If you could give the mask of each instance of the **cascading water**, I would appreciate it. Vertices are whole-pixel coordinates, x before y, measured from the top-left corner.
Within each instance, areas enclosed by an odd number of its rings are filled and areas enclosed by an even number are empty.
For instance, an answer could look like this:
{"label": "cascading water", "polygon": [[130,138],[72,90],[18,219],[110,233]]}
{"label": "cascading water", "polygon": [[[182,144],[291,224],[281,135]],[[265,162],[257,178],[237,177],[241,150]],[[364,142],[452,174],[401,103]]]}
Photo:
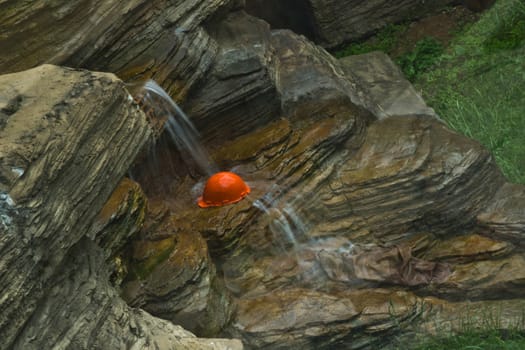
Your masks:
{"label": "cascading water", "polygon": [[[310,195],[302,194],[295,194],[292,199],[284,200],[278,196],[283,190],[277,185],[273,185],[272,189],[260,198],[253,202],[253,206],[265,213],[271,219],[268,225],[275,241],[281,243],[280,246],[285,248],[286,251],[292,251],[297,253],[305,249],[316,250],[332,250],[332,238],[315,237],[315,225],[316,219],[312,219],[312,216],[319,216],[326,217],[323,213],[323,205],[319,200]],[[351,249],[353,245],[349,241],[344,244],[342,249],[340,242],[335,245],[340,252],[348,253]],[[313,215],[315,211],[317,215]]]}
{"label": "cascading water", "polygon": [[[317,257],[312,260],[311,256],[347,256],[352,253],[352,243],[342,238],[314,238],[316,217],[322,216],[323,205],[310,194],[282,194],[286,191],[277,184],[273,184],[266,193],[253,201],[251,205],[262,213],[261,219],[267,226],[272,235],[266,253],[259,251],[258,253],[274,255],[291,258],[300,266],[301,273],[296,277],[304,283],[316,284],[321,282],[324,276]],[[141,105],[155,116],[165,120],[164,129],[171,143],[175,145],[189,168],[196,167],[199,174],[208,178],[220,170],[211,159],[206,150],[199,140],[199,133],[184,112],[156,82],[150,80],[144,84],[139,94]],[[225,279],[230,290],[243,293],[235,284],[234,279],[229,277],[230,271],[235,276],[236,266],[222,266]],[[150,156],[149,162],[158,167],[160,153],[166,145],[156,145]],[[192,186],[191,196],[195,199],[203,193],[204,182],[200,181]],[[160,162],[171,159],[169,155],[160,157]],[[258,188],[258,182],[249,183],[251,187]],[[162,197],[171,195],[161,191]],[[267,183],[260,187],[269,187]],[[166,169],[166,163],[162,167]],[[250,200],[248,196],[245,200]]]}
{"label": "cascading water", "polygon": [[165,117],[166,121],[164,127],[171,140],[177,147],[187,165],[196,166],[199,172],[208,176],[218,172],[218,167],[211,159],[208,153],[200,141],[200,135],[189,118],[168,94],[168,93],[153,80],[148,80],[144,85],[140,94],[140,103],[147,106],[148,109],[152,111],[154,115]]}
{"label": "cascading water", "polygon": [[[143,85],[142,90],[139,94],[141,104],[146,106],[154,115],[166,118],[164,128],[172,141],[177,147],[183,156],[183,160],[189,165],[195,164],[201,174],[211,176],[219,171],[217,165],[212,161],[205,148],[200,141],[199,133],[186,114],[173,100],[166,91],[153,80],[149,80]],[[287,251],[290,247],[294,251],[315,245],[312,239],[308,239],[308,234],[313,225],[307,219],[309,210],[317,210],[311,199],[306,200],[303,195],[297,195],[292,201],[283,204],[279,199],[279,195],[283,190],[277,185],[273,185],[267,193],[253,202],[253,206],[269,217],[269,228],[273,235],[274,244]],[[193,198],[202,193],[203,183],[199,183],[194,186]],[[151,162],[158,163],[157,154],[158,150],[154,150],[151,154]]]}
{"label": "cascading water", "polygon": [[[211,257],[218,282],[208,281],[216,286],[223,286],[228,289],[219,292],[233,299],[268,294],[290,287],[299,290],[314,290],[332,286],[334,280],[346,283],[359,283],[359,276],[347,271],[354,269],[354,247],[347,237],[323,236],[322,225],[326,219],[331,217],[326,205],[313,191],[297,192],[293,187],[285,187],[286,179],[260,180],[258,176],[268,178],[268,173],[259,172],[253,167],[243,167],[243,161],[230,171],[248,177],[247,186],[228,187],[230,197],[214,196],[221,192],[223,184],[239,183],[226,176],[227,182],[221,177],[214,186],[207,186],[215,176],[229,171],[220,172],[199,140],[199,134],[187,116],[160,86],[153,81],[148,81],[141,90],[141,104],[159,118],[152,121],[159,127],[164,120],[163,133],[145,165],[152,164],[164,173],[149,178],[156,191],[154,197],[146,190],[152,208],[160,210],[152,214],[163,213],[164,205],[177,214],[168,217],[165,231],[161,235],[195,234],[188,239],[200,240],[204,238],[210,242],[205,253]],[[222,209],[206,209],[210,207],[219,207],[223,204],[235,206]],[[151,254],[159,257],[164,252],[156,251]],[[206,196],[206,189],[212,189],[211,195]],[[361,272],[366,270],[361,266],[355,266]],[[194,217],[192,210],[200,212]],[[175,223],[177,228],[169,226]]]}
{"label": "cascading water", "polygon": [[303,215],[301,215],[299,202],[302,202],[300,196],[294,201],[281,206],[276,194],[280,192],[279,186],[274,185],[272,189],[263,196],[253,202],[253,206],[260,210],[270,217],[269,227],[276,241],[291,244],[294,249],[297,249],[300,243],[306,236],[310,228]]}

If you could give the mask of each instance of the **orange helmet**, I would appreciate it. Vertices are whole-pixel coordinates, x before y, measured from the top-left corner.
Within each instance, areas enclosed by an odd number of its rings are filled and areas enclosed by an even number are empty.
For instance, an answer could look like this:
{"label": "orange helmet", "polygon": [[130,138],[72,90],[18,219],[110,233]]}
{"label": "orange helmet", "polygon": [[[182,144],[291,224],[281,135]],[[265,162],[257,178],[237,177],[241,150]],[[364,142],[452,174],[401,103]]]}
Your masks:
{"label": "orange helmet", "polygon": [[206,183],[202,196],[198,200],[198,205],[202,208],[227,205],[235,203],[241,200],[250,193],[250,188],[239,176],[231,172],[220,172],[211,176]]}

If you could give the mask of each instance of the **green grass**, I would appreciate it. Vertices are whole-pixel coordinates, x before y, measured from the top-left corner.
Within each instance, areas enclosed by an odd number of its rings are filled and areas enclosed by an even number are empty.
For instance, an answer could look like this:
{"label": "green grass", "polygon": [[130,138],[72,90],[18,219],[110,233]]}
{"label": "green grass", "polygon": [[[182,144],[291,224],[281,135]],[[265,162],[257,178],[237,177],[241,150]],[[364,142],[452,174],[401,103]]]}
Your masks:
{"label": "green grass", "polygon": [[[477,140],[490,150],[506,177],[512,182],[525,184],[525,0],[498,0],[492,8],[483,14],[478,22],[466,25],[456,34],[456,38],[448,48],[443,48],[437,40],[426,38],[418,42],[412,51],[395,58],[396,63],[400,66],[407,78],[421,91],[428,104],[455,130]],[[333,54],[338,57],[378,50],[391,53],[408,27],[406,24],[388,26],[377,33],[376,37],[361,43],[352,44]]]}
{"label": "green grass", "polygon": [[484,14],[480,20],[458,36],[446,53],[436,60],[439,63],[426,72],[414,76],[416,88],[422,91],[426,101],[452,128],[480,142],[490,150],[504,173],[511,182],[525,183],[525,0],[499,0],[493,8]]}
{"label": "green grass", "polygon": [[507,311],[504,316],[502,307],[478,306],[473,309],[464,310],[460,315],[459,323],[455,324],[456,331],[452,332],[450,325],[435,325],[436,329],[443,328],[442,333],[436,336],[420,335],[415,335],[411,337],[408,344],[406,337],[404,342],[399,342],[393,347],[397,350],[520,350],[525,349],[525,309],[521,309],[521,306],[515,305],[516,308],[510,316]]}
{"label": "green grass", "polygon": [[492,330],[483,332],[477,331],[471,331],[456,335],[440,338],[431,338],[412,348],[412,350],[521,350],[525,349],[525,334],[515,331],[502,331]]}
{"label": "green grass", "polygon": [[351,55],[362,54],[374,51],[382,51],[388,53],[398,44],[401,33],[407,32],[408,24],[389,24],[377,32],[373,38],[364,42],[359,42],[351,43],[343,48],[333,53],[335,57],[339,58]]}
{"label": "green grass", "polygon": [[[395,58],[395,60],[409,80],[412,81],[422,73],[427,71],[436,63],[443,53],[444,49],[441,43],[437,40],[431,37],[426,37],[416,43],[414,49]],[[381,29],[370,39],[363,42],[354,42],[337,51],[333,52],[333,55],[338,58],[347,56],[367,53],[375,51],[382,51],[390,55],[397,46],[398,46],[403,35],[408,30],[408,24],[390,24]]]}
{"label": "green grass", "polygon": [[517,12],[511,15],[504,20],[499,19],[501,22],[497,30],[492,33],[483,44],[486,51],[492,53],[502,50],[516,49],[523,45],[525,38],[525,17],[523,14],[523,9],[518,8]]}
{"label": "green grass", "polygon": [[431,68],[437,63],[444,52],[444,47],[439,41],[431,37],[426,37],[416,43],[415,47],[412,51],[402,55],[396,59],[396,62],[404,73],[408,80],[412,81],[417,77]]}
{"label": "green grass", "polygon": [[460,331],[456,333],[447,332],[438,336],[430,337],[416,338],[415,342],[410,346],[397,347],[397,350],[407,349],[414,350],[516,350],[520,350],[525,349],[525,332],[523,316],[519,316],[510,320],[506,320],[507,327],[503,327],[503,319],[501,314],[495,314],[490,312],[483,315],[481,319],[469,318],[473,316],[467,314],[460,327]]}

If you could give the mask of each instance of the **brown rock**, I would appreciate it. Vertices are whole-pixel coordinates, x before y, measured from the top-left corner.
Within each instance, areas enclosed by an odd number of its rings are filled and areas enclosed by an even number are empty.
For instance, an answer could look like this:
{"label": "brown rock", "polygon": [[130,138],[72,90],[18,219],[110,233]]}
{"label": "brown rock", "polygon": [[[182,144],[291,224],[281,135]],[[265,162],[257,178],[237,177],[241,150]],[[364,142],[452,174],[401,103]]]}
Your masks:
{"label": "brown rock", "polygon": [[228,293],[216,273],[215,267],[209,256],[206,243],[198,233],[192,233],[183,230],[175,225],[171,217],[167,216],[156,225],[152,224],[148,225],[147,230],[140,234],[132,245],[129,273],[122,287],[122,294],[127,303],[134,307],[140,307],[154,315],[181,325],[189,330],[197,332],[202,335],[216,335],[230,319],[232,311],[231,301]]}
{"label": "brown rock", "polygon": [[96,243],[105,251],[108,264],[112,271],[112,280],[116,285],[120,285],[122,279],[127,273],[126,261],[124,261],[123,254],[124,247],[131,237],[138,233],[144,223],[146,212],[147,201],[139,184],[127,178],[123,178],[118,185],[96,218],[88,236],[93,238]]}
{"label": "brown rock", "polygon": [[[214,104],[207,96],[217,96],[221,116],[216,122],[199,124],[209,144],[213,143],[213,157],[222,169],[233,169],[244,177],[253,190],[248,197],[234,205],[203,210],[197,208],[191,193],[197,181],[187,177],[175,184],[175,192],[189,195],[168,196],[176,209],[172,224],[178,231],[206,237],[218,269],[237,306],[233,321],[226,329],[229,334],[242,338],[249,347],[298,348],[313,346],[328,349],[338,345],[372,348],[395,330],[394,323],[409,328],[432,317],[432,309],[406,312],[389,319],[376,315],[389,313],[366,298],[381,286],[387,299],[400,289],[410,297],[398,299],[396,309],[415,310],[411,305],[426,305],[422,298],[432,295],[441,297],[444,305],[463,293],[474,299],[516,297],[522,285],[521,275],[506,265],[511,261],[520,268],[521,257],[510,242],[473,235],[473,228],[485,235],[487,213],[501,209],[506,220],[501,226],[509,229],[522,218],[499,200],[499,207],[491,205],[504,184],[504,179],[489,153],[479,144],[450,131],[424,103],[387,57],[373,54],[348,63],[339,62],[301,38],[287,31],[274,31],[269,38],[268,28],[240,13],[230,15],[228,23],[219,21],[213,24],[213,36],[229,50],[253,51],[257,58],[249,64],[219,55],[221,74],[209,78],[204,92],[189,97],[187,104],[199,121],[214,117],[210,110],[194,108]],[[262,125],[251,119],[250,108],[260,112],[260,100],[232,93],[245,90],[245,77],[260,73],[259,63],[265,75],[264,86],[275,85],[280,104],[280,115],[264,114]],[[352,300],[352,305],[359,302],[366,311],[354,317],[350,306],[344,317],[355,321],[332,321],[324,311],[330,303],[345,302],[353,292],[360,295]],[[370,323],[370,333],[355,333],[350,323]],[[309,318],[327,320],[325,324],[310,327]],[[237,42],[232,27],[247,33]],[[235,129],[236,121],[252,128]],[[251,90],[255,95],[267,90],[260,88]],[[244,119],[230,119],[228,111]],[[498,274],[498,268],[513,274]],[[230,140],[219,137],[224,132]]]}
{"label": "brown rock", "polygon": [[496,241],[487,237],[482,236],[475,234],[463,235],[444,240],[436,240],[430,249],[424,251],[424,258],[432,260],[460,262],[467,262],[486,259],[492,257],[492,258],[499,257],[509,254],[513,249],[512,244],[502,241]]}
{"label": "brown rock", "polygon": [[[231,331],[233,335],[243,337],[245,341],[256,348],[289,349],[308,349],[342,347],[349,349],[380,347],[386,343],[373,335],[377,332],[388,333],[394,331],[398,324],[394,320],[403,323],[418,315],[421,311],[413,295],[402,292],[392,292],[380,289],[342,292],[337,294],[328,294],[311,290],[295,289],[287,289],[257,297],[242,299],[239,304],[238,318]],[[281,333],[286,330],[285,344]]]}
{"label": "brown rock", "polygon": [[107,250],[110,255],[117,253],[123,246],[128,239],[138,232],[144,223],[147,205],[147,201],[139,184],[127,178],[123,178],[119,183],[98,215],[92,229],[93,234],[98,245]]}
{"label": "brown rock", "polygon": [[440,285],[435,287],[435,291],[446,298],[458,301],[467,298],[472,300],[489,299],[487,300],[510,298],[518,298],[523,297],[523,289],[525,286],[525,258],[522,252],[503,259],[486,260],[464,264],[458,264],[454,266],[453,273]]}
{"label": "brown rock", "polygon": [[[10,48],[0,61],[0,71],[12,71],[46,61],[111,70],[131,80],[153,76],[175,97],[184,101],[220,166],[241,173],[253,191],[239,204],[204,210],[195,205],[198,175],[180,165],[182,156],[170,147],[160,159],[172,161],[162,169],[164,180],[151,200],[152,213],[129,255],[133,262],[123,290],[128,302],[205,334],[230,334],[243,339],[249,347],[284,348],[379,348],[393,336],[417,329],[431,331],[428,320],[455,321],[467,302],[456,302],[466,296],[480,305],[494,305],[486,299],[522,298],[523,280],[523,187],[507,184],[488,152],[477,143],[448,130],[416,96],[412,87],[399,77],[389,61],[379,55],[362,56],[346,65],[304,38],[285,30],[271,31],[266,24],[239,11],[243,1],[161,2],[137,1],[125,7],[74,2],[60,12],[48,4],[21,6],[0,14],[0,48]],[[121,250],[122,240],[141,223],[140,210],[129,212],[133,230],[116,234],[97,229],[110,220],[99,220],[95,237],[106,251],[87,238],[99,212],[150,133],[145,118],[114,76],[46,67],[26,73],[0,77],[0,228],[6,233],[0,241],[0,296],[0,336],[8,348],[121,348],[126,346],[168,348],[241,348],[239,341],[198,339],[167,322],[126,306],[109,283],[104,262],[107,252]],[[347,9],[348,3],[312,3],[311,10],[326,21],[335,41],[347,40],[349,32],[340,29],[339,20],[349,21],[348,9],[375,19],[414,3],[387,4],[371,14],[372,1]],[[360,29],[350,22],[344,27],[357,34]],[[502,302],[507,309],[520,305]]]}

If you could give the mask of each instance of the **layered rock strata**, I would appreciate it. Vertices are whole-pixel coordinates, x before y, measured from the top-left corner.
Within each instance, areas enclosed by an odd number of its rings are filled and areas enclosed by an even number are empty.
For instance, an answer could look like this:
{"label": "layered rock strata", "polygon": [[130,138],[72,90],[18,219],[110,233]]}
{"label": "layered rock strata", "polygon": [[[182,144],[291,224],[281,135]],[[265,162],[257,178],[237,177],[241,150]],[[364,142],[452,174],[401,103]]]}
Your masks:
{"label": "layered rock strata", "polygon": [[130,306],[139,307],[157,316],[170,321],[200,335],[212,336],[220,333],[226,324],[230,322],[233,309],[230,293],[225,287],[222,279],[217,276],[215,265],[209,255],[206,241],[198,234],[183,230],[173,222],[171,215],[161,207],[150,204],[150,218],[140,234],[131,243],[130,261],[127,262],[130,267],[122,288],[122,296]]}
{"label": "layered rock strata", "polygon": [[[235,303],[234,322],[226,326],[225,333],[242,339],[248,348],[371,348],[379,346],[392,334],[407,332],[415,326],[420,331],[432,331],[425,320],[454,318],[451,305],[466,309],[465,297],[483,304],[483,300],[520,298],[524,280],[521,267],[524,253],[514,242],[520,234],[524,199],[519,194],[507,200],[519,209],[513,210],[504,198],[510,189],[490,154],[478,143],[452,132],[421,99],[386,56],[375,53],[338,62],[302,38],[288,31],[273,31],[241,13],[233,13],[226,23],[215,23],[209,32],[228,49],[218,55],[216,73],[203,85],[205,92],[188,96],[186,104],[199,125],[208,144],[213,144],[213,156],[223,170],[235,169],[253,189],[248,198],[232,206],[202,210],[197,208],[192,190],[197,183],[189,178],[172,182],[174,196],[164,198],[178,209],[171,220],[180,231],[204,236]],[[250,83],[263,73],[266,78],[258,82],[267,87],[254,89],[263,95],[270,91],[280,101],[277,115],[264,110],[257,97],[247,97],[233,92],[250,91]],[[213,117],[213,103],[221,106],[222,124],[201,122]],[[232,27],[247,34],[236,42]],[[249,112],[251,107],[265,114],[256,117]],[[521,304],[501,301],[502,308]],[[228,57],[229,52],[236,50],[245,54]],[[377,294],[377,306],[369,298]],[[257,53],[249,60],[247,50]],[[236,125],[250,126],[237,129]]]}
{"label": "layered rock strata", "polygon": [[393,1],[382,0],[366,1],[345,0],[341,1],[329,0],[296,0],[290,1],[268,0],[246,0],[246,9],[250,14],[263,19],[270,23],[274,29],[290,29],[307,37],[326,48],[333,48],[354,40],[362,38],[387,25],[421,17],[432,12],[443,8],[455,1],[445,0],[426,2],[413,0]]}
{"label": "layered rock strata", "polygon": [[208,70],[218,49],[216,44],[200,25],[217,13],[239,5],[236,1],[224,0],[185,0],[169,1],[165,0],[147,1],[143,0],[125,1],[92,1],[80,0],[70,1],[63,0],[50,3],[27,3],[23,7],[12,1],[0,3],[0,53],[0,74],[23,70],[45,63],[84,68],[115,73],[126,82],[151,78],[163,84],[172,95],[182,98],[194,84],[200,80]]}
{"label": "layered rock strata", "polygon": [[[109,229],[102,234],[92,225],[105,202],[151,134],[146,119],[121,82],[113,75],[44,65],[28,71],[0,76],[0,102],[2,125],[0,132],[1,188],[0,285],[0,334],[2,349],[30,349],[53,348],[61,349],[116,348],[132,347],[174,349],[202,349],[243,348],[239,341],[217,340],[201,340],[177,326],[155,318],[143,311],[131,309],[120,299],[116,290],[110,285],[106,259],[120,249],[132,230],[124,229],[124,233]],[[128,218],[133,218],[137,208],[131,205]],[[140,224],[140,212],[134,220]]]}
{"label": "layered rock strata", "polygon": [[[144,116],[115,76],[46,66],[0,77],[0,226],[3,231],[0,241],[0,335],[6,348],[119,348],[123,347],[241,349],[240,341],[196,338],[167,321],[125,305],[111,284],[122,285],[122,294],[130,304],[209,336],[227,335],[241,338],[247,348],[292,349],[379,348],[395,336],[434,331],[432,320],[453,325],[472,302],[479,317],[486,308],[500,307],[507,325],[523,305],[524,255],[522,242],[525,205],[522,186],[507,184],[488,152],[477,143],[447,129],[384,55],[375,54],[338,61],[303,37],[286,30],[271,31],[269,26],[239,10],[243,1],[162,1],[126,3],[32,3],[22,7],[6,1],[0,5],[0,72],[12,72],[48,62],[112,71],[129,80],[153,77],[189,111],[219,167],[242,174],[253,192],[237,205],[201,210],[195,203],[203,178],[183,166],[182,156],[168,144],[163,151],[162,181],[156,190],[139,175],[150,201],[149,218],[145,220],[145,200],[134,183],[118,188],[103,210],[104,204],[151,133]],[[314,11],[338,20],[349,17],[340,3]],[[122,270],[115,266],[112,282],[104,261],[122,259]],[[384,4],[378,12],[385,18],[403,4]],[[329,26],[337,41],[349,34]],[[368,1],[360,10],[370,13]]]}

